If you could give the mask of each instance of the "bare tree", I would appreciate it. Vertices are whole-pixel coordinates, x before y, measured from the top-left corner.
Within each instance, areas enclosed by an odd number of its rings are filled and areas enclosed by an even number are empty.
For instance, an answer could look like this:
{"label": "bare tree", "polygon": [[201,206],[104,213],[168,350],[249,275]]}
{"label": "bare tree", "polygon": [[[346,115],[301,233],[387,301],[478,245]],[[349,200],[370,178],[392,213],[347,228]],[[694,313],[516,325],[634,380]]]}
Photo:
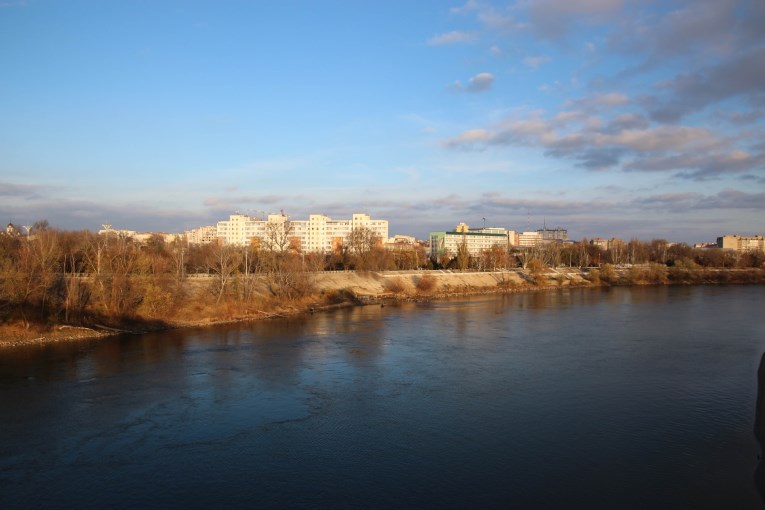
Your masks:
{"label": "bare tree", "polygon": [[216,276],[216,286],[217,296],[216,303],[220,303],[233,276],[239,264],[240,258],[240,254],[235,247],[228,245],[216,245],[211,251],[208,256],[207,264]]}
{"label": "bare tree", "polygon": [[490,270],[495,271],[498,269],[504,269],[508,267],[508,255],[506,250],[502,247],[496,244],[489,249],[481,251],[480,262],[483,270],[488,271]]}
{"label": "bare tree", "polygon": [[559,243],[555,242],[551,242],[544,245],[544,256],[542,260],[547,264],[548,264],[552,267],[557,267],[561,265],[561,260],[562,256],[561,247]]}
{"label": "bare tree", "polygon": [[362,257],[373,250],[377,242],[377,239],[373,230],[367,227],[356,227],[351,232],[348,239],[347,249],[350,254],[357,257]]}
{"label": "bare tree", "polygon": [[669,247],[669,243],[663,239],[653,239],[650,244],[650,256],[652,260],[658,263],[662,264],[666,264],[667,260],[667,256]]}
{"label": "bare tree", "polygon": [[313,288],[310,275],[304,270],[302,260],[300,256],[288,253],[272,253],[266,260],[265,266],[266,270],[266,279],[268,283],[269,289],[275,297],[289,300],[298,299],[310,293]]}
{"label": "bare tree", "polygon": [[625,245],[623,241],[616,239],[612,239],[609,243],[608,254],[610,261],[614,264],[618,265],[624,263],[625,253]]}
{"label": "bare tree", "polygon": [[590,264],[590,256],[589,245],[588,239],[584,238],[577,244],[577,248],[578,262],[580,267],[588,267]]}
{"label": "bare tree", "polygon": [[522,268],[525,269],[527,268],[530,261],[535,258],[534,250],[530,247],[519,247],[517,254],[517,257],[520,262]]}
{"label": "bare tree", "polygon": [[185,265],[185,258],[188,251],[188,244],[184,236],[181,240],[177,238],[170,244],[169,253],[173,263],[176,281],[179,286],[186,276]]}
{"label": "bare tree", "polygon": [[56,279],[61,277],[59,264],[60,254],[60,250],[58,236],[58,232],[48,228],[46,219],[34,224],[37,225],[44,224],[44,227],[39,227],[34,239],[27,242],[35,266],[34,270],[37,276],[37,292],[39,296],[41,311],[45,311],[49,295],[53,288]]}
{"label": "bare tree", "polygon": [[131,277],[135,270],[139,256],[140,250],[133,240],[119,235],[117,238],[111,241],[108,248],[107,267],[107,278],[109,294],[106,298],[105,303],[108,313],[114,317],[121,317],[130,314],[140,301],[134,294]]}
{"label": "bare tree", "polygon": [[260,257],[258,251],[253,249],[253,245],[249,244],[243,247],[240,259],[243,269],[241,277],[243,294],[242,297],[245,302],[250,301],[254,293],[255,287],[255,280],[254,276],[257,272],[262,263],[262,257]]}
{"label": "bare tree", "polygon": [[314,252],[312,253],[307,253],[304,258],[305,268],[309,271],[316,272],[323,271],[327,263],[327,257],[321,253]]}
{"label": "bare tree", "polygon": [[287,252],[291,245],[291,238],[293,235],[294,227],[286,215],[281,215],[277,221],[269,221],[266,225],[266,244],[269,249],[276,252],[281,253]]}
{"label": "bare tree", "polygon": [[470,257],[468,248],[467,244],[466,235],[463,233],[462,239],[457,247],[456,260],[457,267],[462,271],[466,270],[469,266],[470,262]]}
{"label": "bare tree", "polygon": [[73,319],[80,321],[90,299],[90,291],[88,287],[79,276],[86,271],[86,261],[84,256],[86,252],[88,239],[88,232],[62,232],[61,249],[63,257],[63,270],[65,278],[64,315],[64,321],[69,322]]}
{"label": "bare tree", "polygon": [[630,264],[642,264],[648,262],[648,248],[646,244],[637,239],[633,238],[629,242],[627,246],[627,251],[629,259]]}

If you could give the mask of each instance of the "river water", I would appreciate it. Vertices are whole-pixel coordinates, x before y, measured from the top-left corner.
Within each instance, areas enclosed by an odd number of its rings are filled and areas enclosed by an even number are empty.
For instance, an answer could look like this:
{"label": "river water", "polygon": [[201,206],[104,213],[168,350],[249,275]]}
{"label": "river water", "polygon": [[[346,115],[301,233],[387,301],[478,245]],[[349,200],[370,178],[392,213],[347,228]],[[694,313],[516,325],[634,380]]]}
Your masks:
{"label": "river water", "polygon": [[764,508],[758,489],[765,487],[758,462],[761,449],[754,432],[760,360],[765,350],[765,286],[721,286],[593,289],[483,297],[453,301],[354,308],[302,318],[5,350],[0,352],[0,508],[646,508]]}

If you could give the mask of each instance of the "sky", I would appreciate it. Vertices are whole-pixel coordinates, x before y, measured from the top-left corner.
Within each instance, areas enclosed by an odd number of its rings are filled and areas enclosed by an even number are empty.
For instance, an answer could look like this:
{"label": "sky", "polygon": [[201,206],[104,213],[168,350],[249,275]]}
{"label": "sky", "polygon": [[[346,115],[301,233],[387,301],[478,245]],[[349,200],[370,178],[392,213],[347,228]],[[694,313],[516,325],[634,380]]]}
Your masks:
{"label": "sky", "polygon": [[359,211],[389,221],[390,233],[426,238],[429,231],[452,230],[457,223],[520,230],[566,227],[572,239],[610,237],[713,243],[721,234],[765,234],[765,2],[758,0],[522,0],[511,2],[472,0],[297,1],[93,0],[0,0],[0,219],[22,225],[45,219],[58,228],[98,230],[106,223],[120,229],[177,232],[217,222],[236,212],[257,216],[282,210],[295,220],[319,212],[339,220]]}

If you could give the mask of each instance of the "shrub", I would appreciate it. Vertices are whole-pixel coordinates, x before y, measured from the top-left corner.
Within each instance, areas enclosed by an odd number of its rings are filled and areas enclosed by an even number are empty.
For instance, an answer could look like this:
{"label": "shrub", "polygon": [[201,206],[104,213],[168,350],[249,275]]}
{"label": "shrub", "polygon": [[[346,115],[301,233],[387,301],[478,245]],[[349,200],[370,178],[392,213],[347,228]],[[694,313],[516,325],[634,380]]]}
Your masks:
{"label": "shrub", "polygon": [[168,313],[172,305],[172,294],[164,290],[159,286],[152,283],[148,283],[145,288],[142,301],[138,311],[141,315],[153,318],[160,317]]}
{"label": "shrub", "polygon": [[613,265],[608,263],[604,264],[600,270],[600,279],[607,283],[612,284],[616,283],[618,280],[618,276],[615,269]]}
{"label": "shrub", "polygon": [[664,264],[650,263],[648,271],[648,278],[651,283],[666,283],[668,280],[668,269]]}
{"label": "shrub", "polygon": [[647,272],[644,268],[637,266],[633,266],[630,270],[627,279],[628,283],[633,284],[643,284],[647,283]]}
{"label": "shrub", "polygon": [[395,278],[391,279],[386,279],[384,285],[385,290],[396,294],[403,293],[406,289],[405,283],[403,282],[401,278]]}
{"label": "shrub", "polygon": [[436,288],[438,283],[436,279],[431,275],[424,275],[417,281],[416,286],[417,291],[421,293],[428,293],[434,291]]}

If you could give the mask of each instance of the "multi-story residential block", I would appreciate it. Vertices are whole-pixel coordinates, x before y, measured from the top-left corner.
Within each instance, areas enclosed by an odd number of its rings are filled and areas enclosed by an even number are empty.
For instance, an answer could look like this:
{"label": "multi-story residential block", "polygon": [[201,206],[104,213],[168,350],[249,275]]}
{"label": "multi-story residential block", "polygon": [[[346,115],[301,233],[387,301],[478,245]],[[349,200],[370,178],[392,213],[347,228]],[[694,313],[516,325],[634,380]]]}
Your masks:
{"label": "multi-story residential block", "polygon": [[520,247],[531,247],[535,246],[544,242],[541,232],[536,232],[521,232],[516,235],[517,240],[516,245]]}
{"label": "multi-story residential block", "polygon": [[239,214],[230,215],[229,219],[216,223],[216,236],[225,244],[243,246],[250,244],[280,251],[287,249],[300,252],[337,253],[347,245],[354,230],[364,228],[368,229],[373,237],[379,240],[380,246],[388,237],[388,220],[374,220],[367,214],[353,214],[351,218],[346,220],[334,220],[323,214],[310,214],[308,220],[293,220],[282,213],[268,215],[266,220]]}
{"label": "multi-story residential block", "polygon": [[216,226],[205,226],[186,231],[185,233],[188,243],[192,245],[202,245],[214,242],[217,238],[217,230]]}
{"label": "multi-story residential block", "polygon": [[612,251],[617,250],[624,250],[627,246],[625,242],[620,238],[615,238],[615,237],[608,240],[607,249]]}
{"label": "multi-story residential block", "polygon": [[554,229],[548,229],[546,226],[541,229],[538,229],[537,232],[540,235],[543,242],[558,242],[565,241],[569,240],[567,230],[559,227]]}
{"label": "multi-story residential block", "polygon": [[765,251],[765,236],[743,236],[736,234],[732,235],[725,235],[717,239],[717,246],[724,249],[734,250],[738,252],[757,251]]}

